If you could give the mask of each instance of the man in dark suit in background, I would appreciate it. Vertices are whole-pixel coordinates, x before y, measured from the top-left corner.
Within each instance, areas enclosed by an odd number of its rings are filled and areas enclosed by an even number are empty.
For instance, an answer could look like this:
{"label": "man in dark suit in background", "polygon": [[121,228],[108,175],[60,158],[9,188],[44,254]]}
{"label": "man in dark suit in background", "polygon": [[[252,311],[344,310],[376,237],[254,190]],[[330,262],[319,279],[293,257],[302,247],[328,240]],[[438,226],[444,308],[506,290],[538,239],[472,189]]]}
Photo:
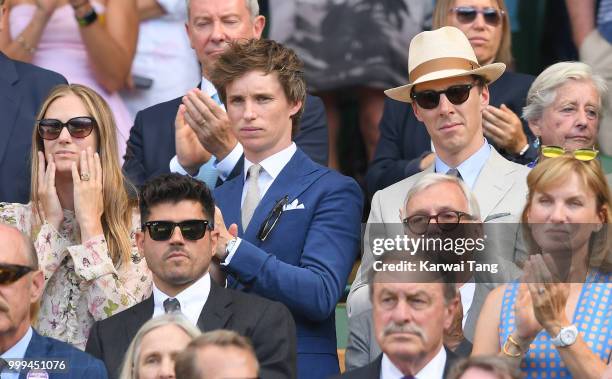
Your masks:
{"label": "man in dark suit in background", "polygon": [[[0,52],[0,114],[2,118],[0,145],[0,202],[12,202],[27,203],[30,198],[30,161],[32,133],[36,116],[42,103],[52,88],[57,85],[66,83],[66,79],[54,72],[46,70],[30,64],[12,60]],[[0,0],[0,20],[2,17],[4,0]]]}
{"label": "man in dark suit in background", "polygon": [[144,186],[140,198],[140,206],[143,229],[136,236],[138,247],[153,275],[153,295],[146,300],[114,316],[94,324],[87,342],[86,351],[103,360],[111,378],[117,378],[124,355],[131,341],[141,326],[152,317],[165,313],[178,311],[204,331],[219,329],[233,330],[251,339],[261,366],[261,376],[265,378],[296,378],[296,336],[295,325],[289,311],[281,304],[255,296],[224,288],[215,283],[208,272],[211,259],[215,251],[218,233],[213,228],[214,202],[210,191],[204,183],[180,174],[165,174],[151,180]]}
{"label": "man in dark suit in background", "polygon": [[[258,13],[257,1],[233,0],[191,0],[188,5],[187,32],[201,64],[203,77],[199,89],[192,90],[186,96],[153,106],[138,113],[131,131],[124,166],[125,173],[134,184],[139,185],[151,177],[171,171],[196,175],[214,186],[214,173],[218,171],[217,186],[241,172],[243,165],[242,146],[232,133],[226,113],[215,88],[209,80],[209,72],[228,42],[238,39],[261,38],[266,19]],[[321,99],[308,95],[300,129],[295,141],[313,161],[326,166],[328,157],[327,128],[323,104]],[[178,124],[185,126],[175,128],[175,121],[180,104],[184,106],[186,124]],[[206,180],[213,172],[213,181]],[[210,162],[211,154],[216,158]]]}
{"label": "man in dark suit in background", "polygon": [[[441,273],[421,271],[396,271],[384,267],[406,267],[410,256],[404,251],[390,251],[384,253],[369,272],[370,296],[373,307],[372,312],[375,336],[383,352],[374,361],[367,365],[345,373],[337,378],[358,379],[444,379],[458,357],[443,345],[444,330],[450,328],[459,303],[455,283],[445,283]],[[407,277],[414,282],[408,284]]]}
{"label": "man in dark suit in background", "polygon": [[[38,302],[44,288],[44,277],[38,266],[38,260],[34,247],[27,236],[19,232],[16,228],[0,224],[0,245],[4,247],[0,251],[0,358],[5,361],[0,366],[2,379],[41,377],[56,379],[79,379],[83,378],[106,379],[107,374],[102,362],[66,343],[40,335],[31,326],[31,306]],[[44,368],[42,375],[48,376],[33,376],[32,367]],[[14,366],[27,365],[23,370],[11,370]]]}

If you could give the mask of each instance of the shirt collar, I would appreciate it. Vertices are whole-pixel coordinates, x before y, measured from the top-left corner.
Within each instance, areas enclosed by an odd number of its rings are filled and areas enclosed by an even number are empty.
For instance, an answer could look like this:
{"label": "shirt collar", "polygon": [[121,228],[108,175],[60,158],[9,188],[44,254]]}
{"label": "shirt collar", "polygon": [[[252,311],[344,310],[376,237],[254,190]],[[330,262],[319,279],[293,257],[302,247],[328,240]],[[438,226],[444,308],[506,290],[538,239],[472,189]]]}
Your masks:
{"label": "shirt collar", "polygon": [[24,359],[26,351],[30,343],[32,338],[33,332],[30,326],[27,331],[23,337],[14,345],[3,354],[0,357],[4,359]]}
{"label": "shirt collar", "polygon": [[[479,150],[456,167],[460,174],[463,180],[470,189],[472,189],[481,170],[484,166],[491,152],[491,148],[486,139],[483,139],[483,143]],[[451,167],[444,162],[436,155],[435,160],[435,172],[445,174]]]}
{"label": "shirt collar", "polygon": [[[296,152],[297,148],[293,141],[290,146],[268,157],[259,163],[268,174],[275,180],[282,170],[291,159]],[[254,163],[250,162],[245,156],[244,163],[244,170],[243,174],[246,182],[248,170]]]}
{"label": "shirt collar", "polygon": [[217,90],[211,82],[203,76],[202,79],[201,86],[201,90],[207,94],[211,97],[217,94]]}
{"label": "shirt collar", "polygon": [[[211,284],[210,274],[207,271],[207,273],[191,285],[179,293],[175,297],[181,305],[181,310],[190,305],[196,303],[201,303],[201,309],[206,302],[210,292]],[[154,304],[155,308],[161,307],[163,310],[163,302],[170,297],[166,294],[156,287],[155,283],[153,283],[153,288]]]}
{"label": "shirt collar", "polygon": [[[437,354],[417,373],[414,375],[416,379],[443,379],[443,375],[446,362],[446,351],[442,346]],[[404,377],[404,375],[391,361],[386,354],[383,353],[381,365],[381,379],[400,379]]]}

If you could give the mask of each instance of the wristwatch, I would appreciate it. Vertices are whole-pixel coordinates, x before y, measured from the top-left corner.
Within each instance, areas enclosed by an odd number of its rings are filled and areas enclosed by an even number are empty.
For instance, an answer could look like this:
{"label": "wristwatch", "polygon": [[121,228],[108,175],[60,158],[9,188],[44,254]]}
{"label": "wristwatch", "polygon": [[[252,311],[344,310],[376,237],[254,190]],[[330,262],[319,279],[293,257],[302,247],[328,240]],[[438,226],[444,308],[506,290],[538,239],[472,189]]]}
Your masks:
{"label": "wristwatch", "polygon": [[557,336],[551,339],[551,341],[555,346],[560,347],[566,347],[574,344],[578,336],[578,330],[575,325],[571,325],[562,328]]}
{"label": "wristwatch", "polygon": [[238,239],[236,238],[238,237],[234,237],[227,242],[225,250],[226,254],[226,258],[232,250]]}

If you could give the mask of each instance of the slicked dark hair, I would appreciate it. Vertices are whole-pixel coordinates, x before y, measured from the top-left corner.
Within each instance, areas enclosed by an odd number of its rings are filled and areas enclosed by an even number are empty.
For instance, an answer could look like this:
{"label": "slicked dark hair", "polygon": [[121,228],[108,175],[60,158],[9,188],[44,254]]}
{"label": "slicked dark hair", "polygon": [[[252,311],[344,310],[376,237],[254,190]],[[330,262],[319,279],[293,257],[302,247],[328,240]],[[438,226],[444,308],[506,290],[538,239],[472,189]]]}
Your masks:
{"label": "slicked dark hair", "polygon": [[141,190],[139,200],[139,204],[141,219],[143,223],[147,221],[150,214],[150,209],[157,205],[166,203],[175,204],[181,201],[186,200],[196,201],[201,204],[204,215],[205,215],[213,226],[215,206],[214,199],[210,190],[205,183],[185,175],[174,173],[160,175],[151,179],[145,183]]}
{"label": "slicked dark hair", "polygon": [[306,97],[306,86],[304,76],[303,63],[294,51],[274,41],[266,39],[254,39],[232,41],[228,48],[219,58],[214,67],[210,78],[218,92],[223,103],[227,105],[226,90],[228,85],[251,71],[261,71],[267,75],[275,73],[289,103],[293,103],[302,102],[302,108],[292,116],[292,138],[296,135],[299,129],[299,122],[304,109],[304,105]]}

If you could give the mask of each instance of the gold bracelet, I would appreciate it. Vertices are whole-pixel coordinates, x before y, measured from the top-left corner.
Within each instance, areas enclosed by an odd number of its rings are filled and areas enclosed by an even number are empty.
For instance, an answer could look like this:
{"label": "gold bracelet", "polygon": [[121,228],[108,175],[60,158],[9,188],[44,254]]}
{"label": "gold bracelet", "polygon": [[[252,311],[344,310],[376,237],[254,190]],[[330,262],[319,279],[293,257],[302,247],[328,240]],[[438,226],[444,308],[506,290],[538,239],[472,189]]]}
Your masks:
{"label": "gold bracelet", "polygon": [[20,34],[17,38],[17,41],[23,49],[27,52],[32,55],[35,53],[36,49],[28,44],[24,37],[21,35]]}
{"label": "gold bracelet", "polygon": [[[515,358],[519,357],[523,357],[521,356],[526,352],[523,352],[521,347],[520,344],[513,339],[511,335],[509,335],[507,339],[505,344],[503,345],[502,352],[507,356]],[[508,352],[507,347],[508,342],[512,344],[516,347],[519,352],[515,354],[512,354]]]}

